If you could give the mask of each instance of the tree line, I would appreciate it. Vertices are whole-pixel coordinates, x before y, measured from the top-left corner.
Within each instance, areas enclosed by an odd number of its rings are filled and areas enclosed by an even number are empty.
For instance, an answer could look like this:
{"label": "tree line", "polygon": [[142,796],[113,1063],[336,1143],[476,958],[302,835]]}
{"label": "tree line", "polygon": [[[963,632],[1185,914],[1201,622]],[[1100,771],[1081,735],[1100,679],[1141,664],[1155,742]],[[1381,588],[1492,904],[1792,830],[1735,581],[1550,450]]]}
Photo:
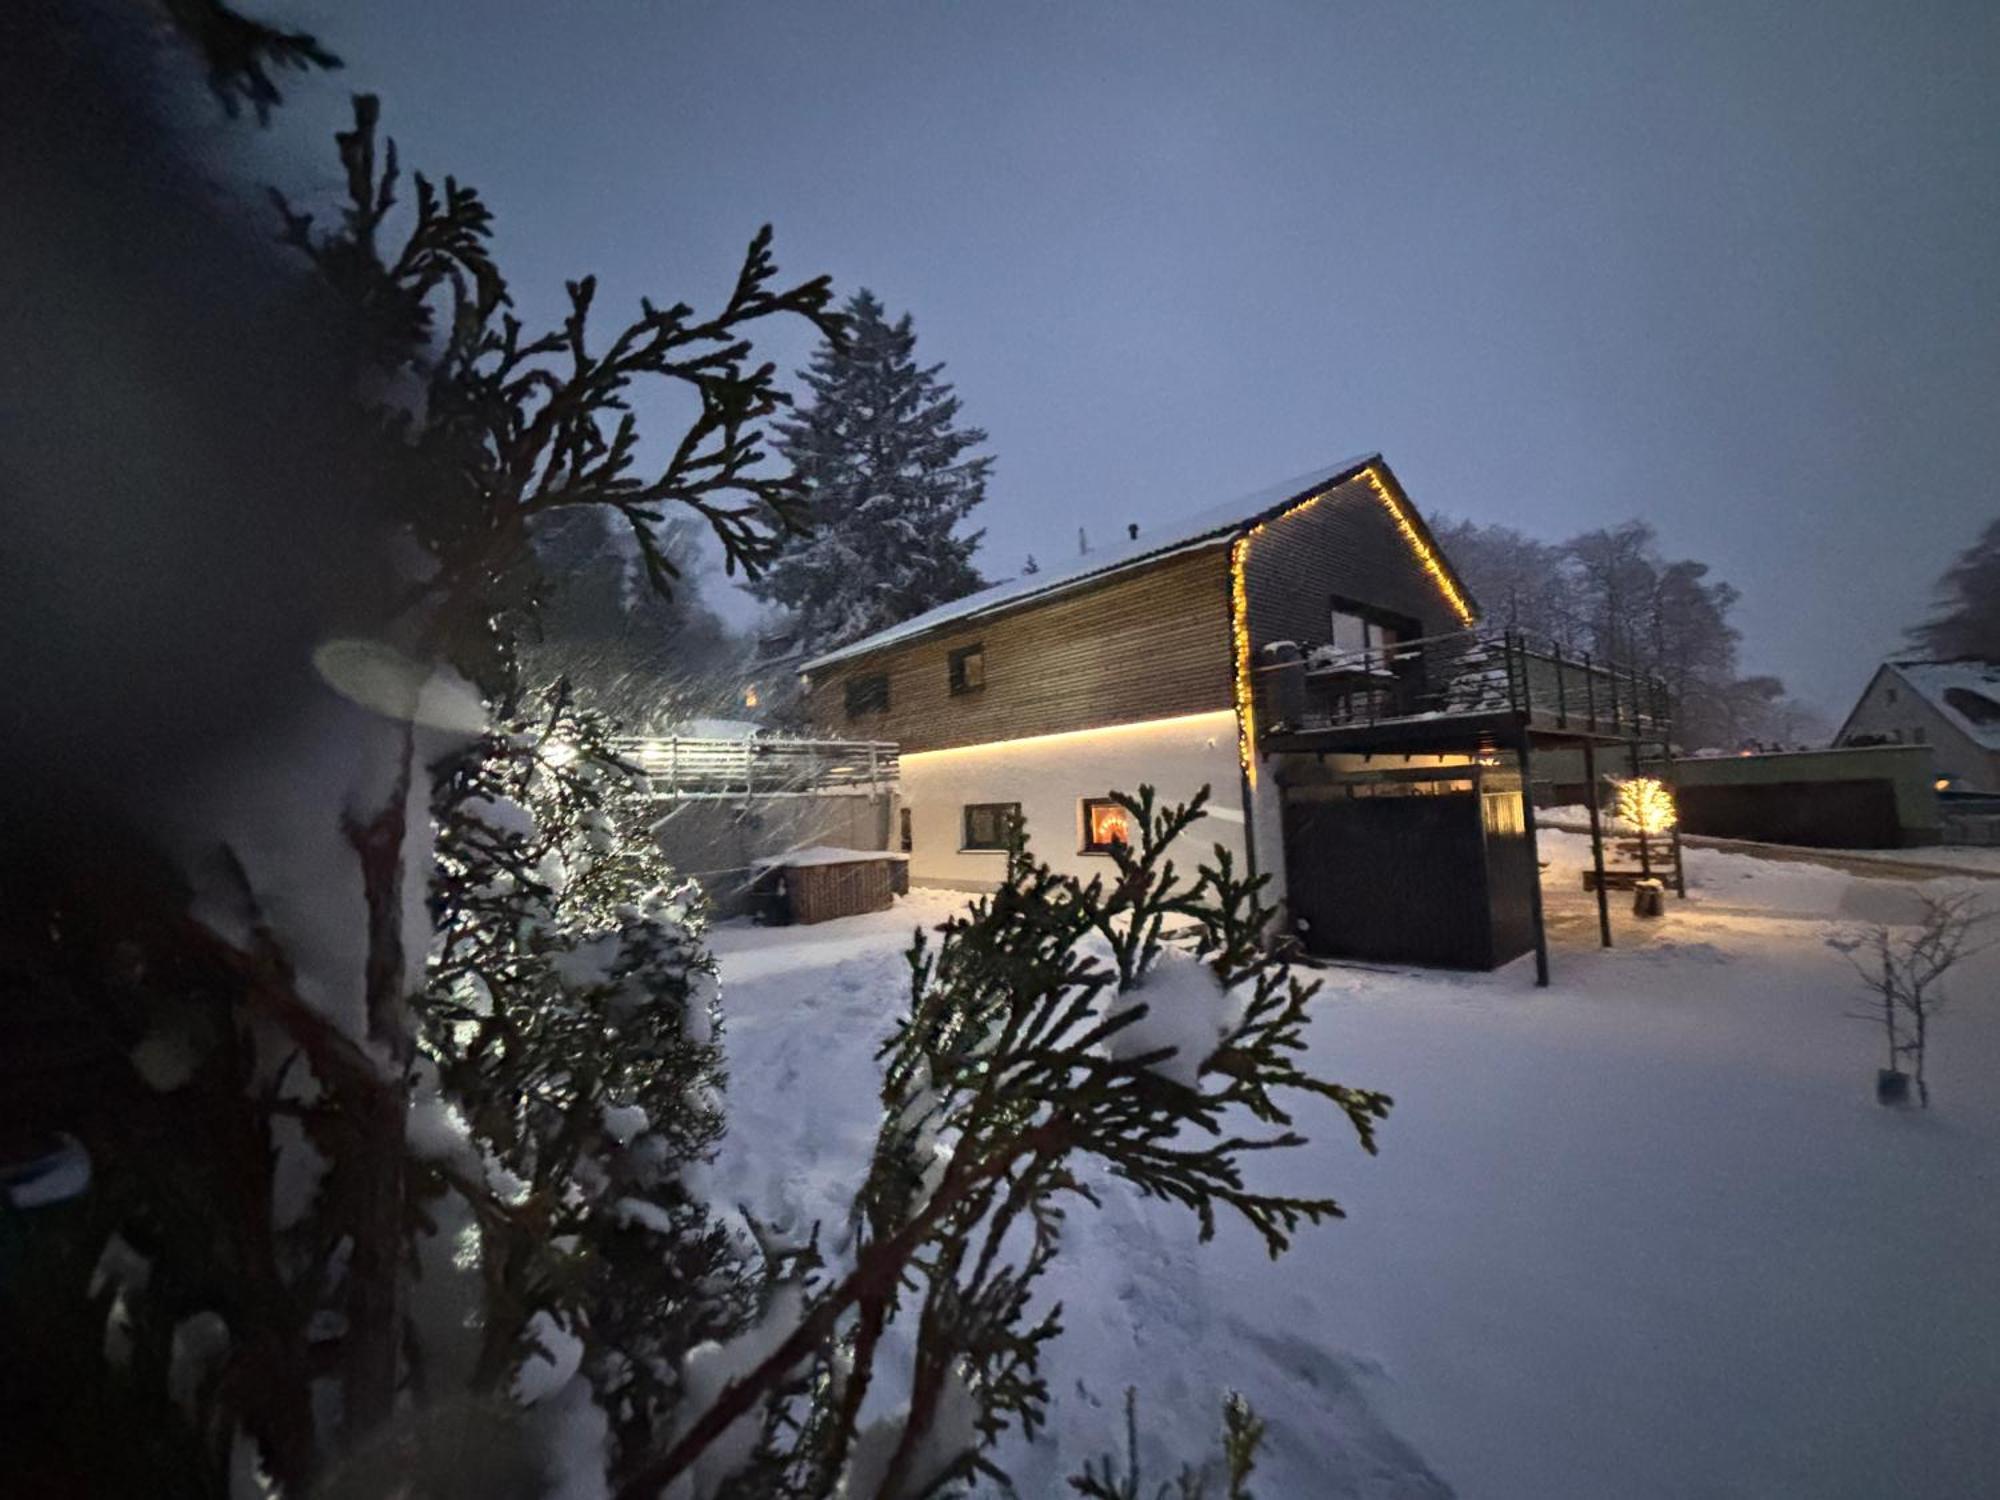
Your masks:
{"label": "tree line", "polygon": [[1779,677],[1740,673],[1741,632],[1730,619],[1740,593],[1699,560],[1666,558],[1651,524],[1638,520],[1583,532],[1561,542],[1545,542],[1508,526],[1458,519],[1435,522],[1433,532],[1483,608],[1485,623],[1658,675],[1666,682],[1673,707],[1676,739],[1684,748],[1736,748],[1758,742],[1791,744],[1819,740],[1827,731],[1817,715],[1789,697]]}

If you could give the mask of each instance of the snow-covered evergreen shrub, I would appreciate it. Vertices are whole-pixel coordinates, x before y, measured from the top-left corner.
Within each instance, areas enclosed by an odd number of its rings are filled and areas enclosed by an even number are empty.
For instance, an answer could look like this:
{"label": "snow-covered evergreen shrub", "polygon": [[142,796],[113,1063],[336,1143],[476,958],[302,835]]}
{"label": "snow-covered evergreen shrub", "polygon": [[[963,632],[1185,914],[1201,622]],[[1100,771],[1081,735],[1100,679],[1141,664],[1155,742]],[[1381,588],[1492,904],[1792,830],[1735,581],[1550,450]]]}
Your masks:
{"label": "snow-covered evergreen shrub", "polygon": [[652,815],[642,776],[610,751],[606,722],[557,698],[542,714],[495,731],[441,770],[435,802],[439,852],[431,899],[436,933],[423,1006],[423,1054],[434,1070],[435,1094],[417,1108],[436,1111],[437,1193],[466,1192],[476,1211],[464,1258],[476,1261],[484,1292],[481,1340],[470,1383],[482,1393],[510,1388],[530,1401],[554,1395],[568,1370],[579,1368],[622,1447],[644,1449],[667,1416],[684,1351],[741,1319],[748,1305],[741,1260],[685,1176],[708,1156],[723,1128],[716,978],[700,940],[705,911],[700,888],[673,875],[648,830]]}
{"label": "snow-covered evergreen shrub", "polygon": [[[738,1488],[711,1472],[693,1493],[898,1499],[1004,1477],[989,1452],[1010,1429],[1032,1437],[1042,1422],[1048,1387],[1041,1360],[1059,1320],[1036,1302],[1036,1284],[1058,1251],[1068,1208],[1097,1201],[1089,1176],[1105,1171],[1194,1212],[1206,1240],[1223,1210],[1247,1220],[1276,1257],[1300,1225],[1340,1214],[1334,1200],[1260,1193],[1243,1174],[1254,1153],[1302,1144],[1287,1095],[1311,1095],[1333,1105],[1369,1151],[1389,1098],[1309,1076],[1295,1065],[1314,985],[1303,983],[1262,942],[1272,914],[1259,898],[1263,879],[1239,876],[1221,846],[1190,882],[1176,870],[1169,851],[1200,816],[1206,797],[1163,809],[1145,787],[1127,806],[1139,843],[1114,848],[1115,878],[1078,881],[1035,860],[1017,835],[1002,888],[911,947],[912,1007],[886,1049],[884,1116],[871,1173],[854,1201],[854,1242],[840,1262],[805,1280],[778,1336],[766,1327],[713,1400],[688,1403],[675,1443],[621,1492],[633,1500],[705,1465],[727,1445]],[[906,1369],[882,1371],[897,1323],[911,1352]],[[870,1404],[877,1381],[907,1398]]]}

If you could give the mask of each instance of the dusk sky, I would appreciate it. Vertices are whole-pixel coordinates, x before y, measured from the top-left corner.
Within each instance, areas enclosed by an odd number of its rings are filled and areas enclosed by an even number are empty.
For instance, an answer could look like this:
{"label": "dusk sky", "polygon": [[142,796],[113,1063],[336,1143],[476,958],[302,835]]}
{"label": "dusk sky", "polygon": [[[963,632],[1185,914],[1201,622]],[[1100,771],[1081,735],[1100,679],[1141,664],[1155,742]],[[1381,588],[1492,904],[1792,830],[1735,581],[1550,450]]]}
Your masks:
{"label": "dusk sky", "polygon": [[[1355,452],[1382,450],[1424,511],[1505,523],[1551,538],[1640,515],[1743,592],[1744,670],[1771,671],[1836,719],[1928,605],[1935,576],[2000,507],[2000,5],[1969,3],[1477,4],[690,4],[669,0],[325,0],[265,10],[312,26],[348,61],[345,73],[299,82],[270,132],[294,182],[333,181],[330,132],[351,89],[378,91],[407,163],[478,184],[497,213],[499,255],[531,320],[556,312],[563,278],[596,271],[606,314],[654,297],[714,303],[758,224],[775,223],[780,264],[797,278],[823,271],[915,315],[922,355],[943,362],[996,457],[983,566],[994,577],[1074,553],[1077,524],[1106,539]],[[789,330],[771,348],[786,370],[802,364],[809,340]]]}

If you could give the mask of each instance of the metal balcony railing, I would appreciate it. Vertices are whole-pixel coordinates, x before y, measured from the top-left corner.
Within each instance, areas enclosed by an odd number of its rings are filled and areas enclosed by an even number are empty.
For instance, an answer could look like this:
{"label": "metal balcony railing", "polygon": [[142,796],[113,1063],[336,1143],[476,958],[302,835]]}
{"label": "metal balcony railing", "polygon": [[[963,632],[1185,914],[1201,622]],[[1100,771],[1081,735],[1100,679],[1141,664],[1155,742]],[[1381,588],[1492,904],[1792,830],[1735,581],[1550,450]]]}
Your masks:
{"label": "metal balcony railing", "polygon": [[1257,670],[1262,721],[1278,733],[1458,716],[1512,714],[1558,729],[1622,738],[1665,739],[1670,721],[1669,695],[1663,679],[1519,632],[1472,629],[1368,648],[1267,648]]}
{"label": "metal balcony railing", "polygon": [[616,749],[648,775],[656,795],[679,799],[732,798],[879,793],[894,789],[899,782],[899,746],[896,742],[749,738],[711,739],[668,736],[622,740]]}

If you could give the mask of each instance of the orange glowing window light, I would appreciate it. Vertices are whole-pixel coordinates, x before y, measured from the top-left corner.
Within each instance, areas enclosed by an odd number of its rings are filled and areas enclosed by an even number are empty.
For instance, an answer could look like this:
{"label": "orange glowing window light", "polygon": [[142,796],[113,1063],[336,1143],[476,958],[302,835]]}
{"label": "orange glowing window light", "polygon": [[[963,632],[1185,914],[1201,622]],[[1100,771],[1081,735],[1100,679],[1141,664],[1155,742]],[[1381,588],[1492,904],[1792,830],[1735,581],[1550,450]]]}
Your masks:
{"label": "orange glowing window light", "polygon": [[1131,844],[1133,830],[1131,814],[1124,806],[1110,799],[1094,798],[1085,800],[1085,847],[1087,851],[1105,851],[1115,844]]}

